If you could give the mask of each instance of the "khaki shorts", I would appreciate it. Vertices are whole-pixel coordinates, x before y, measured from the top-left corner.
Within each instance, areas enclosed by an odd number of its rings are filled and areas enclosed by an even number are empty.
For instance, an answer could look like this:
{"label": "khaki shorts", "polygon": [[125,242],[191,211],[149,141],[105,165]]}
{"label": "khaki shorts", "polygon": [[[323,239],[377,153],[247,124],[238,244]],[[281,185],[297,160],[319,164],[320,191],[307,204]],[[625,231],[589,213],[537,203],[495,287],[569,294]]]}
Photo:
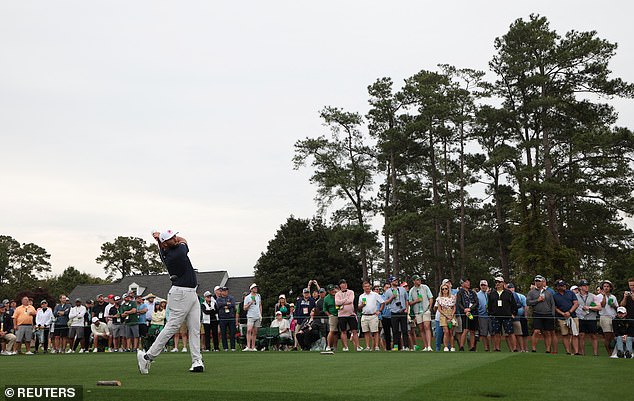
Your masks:
{"label": "khaki shorts", "polygon": [[415,316],[415,320],[416,324],[420,324],[424,322],[431,322],[431,313],[429,310],[421,314],[416,314]]}
{"label": "khaki shorts", "polygon": [[247,327],[254,327],[258,328],[261,327],[261,319],[259,318],[247,318]]}
{"label": "khaki shorts", "polygon": [[187,323],[186,320],[180,325],[178,334],[183,335],[187,335],[188,333]]}
{"label": "khaki shorts", "polygon": [[362,315],[361,318],[361,327],[363,332],[366,333],[374,333],[378,332],[379,328],[379,321],[378,316],[374,315]]}
{"label": "khaki shorts", "polygon": [[[566,319],[557,319],[558,326],[560,330],[560,332],[562,336],[566,336],[572,333],[571,329],[566,325]],[[579,328],[579,321],[577,318],[573,318],[573,320],[577,328]]]}
{"label": "khaki shorts", "polygon": [[612,318],[608,316],[600,316],[600,326],[602,330],[604,333],[609,332],[613,332],[613,329]]}
{"label": "khaki shorts", "polygon": [[338,325],[338,316],[332,316],[332,315],[328,317],[329,331],[330,332],[339,332]]}
{"label": "khaki shorts", "polygon": [[513,334],[518,335],[522,335],[523,333],[520,321],[513,321]]}

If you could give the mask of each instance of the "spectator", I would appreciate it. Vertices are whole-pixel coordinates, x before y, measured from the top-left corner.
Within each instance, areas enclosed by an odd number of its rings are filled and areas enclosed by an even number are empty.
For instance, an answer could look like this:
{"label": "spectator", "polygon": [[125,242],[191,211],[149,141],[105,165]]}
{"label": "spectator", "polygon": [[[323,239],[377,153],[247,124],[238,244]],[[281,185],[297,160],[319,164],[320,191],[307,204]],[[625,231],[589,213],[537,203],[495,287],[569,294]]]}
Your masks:
{"label": "spectator", "polygon": [[282,317],[287,320],[290,318],[290,308],[287,302],[286,298],[284,294],[280,294],[278,298],[278,303],[276,303],[275,308],[276,313],[278,311],[282,313]]}
{"label": "spectator", "polygon": [[409,307],[408,296],[406,290],[398,285],[398,278],[390,275],[389,279],[391,286],[388,292],[389,296],[385,301],[387,307],[391,308],[391,320],[394,346],[401,350],[405,351],[409,350],[407,315],[407,311]]}
{"label": "spectator", "polygon": [[[302,296],[297,299],[297,308],[294,317],[296,321],[295,330],[295,335],[300,327],[310,316],[310,312],[315,308],[316,304],[314,299],[310,296],[310,292],[309,288],[304,288],[302,292]],[[299,346],[296,338],[295,347]],[[311,280],[309,283],[313,282]]]}
{"label": "spectator", "polygon": [[320,320],[315,318],[316,309],[312,309],[310,313],[308,318],[302,323],[297,332],[297,339],[302,350],[311,350],[312,345],[315,341],[319,340],[321,331],[320,324],[321,326]]}
{"label": "spectator", "polygon": [[146,303],[141,295],[136,295],[136,310],[138,330],[138,339],[136,347],[135,345],[135,350],[139,347],[145,350],[145,345],[144,343],[147,336],[148,328],[146,318],[148,311],[148,304]]}
{"label": "spectator", "polygon": [[22,298],[21,305],[15,308],[13,315],[16,340],[14,352],[21,353],[21,345],[24,341],[26,350],[26,355],[31,355],[33,354],[30,349],[33,332],[33,319],[37,313],[34,307],[29,304],[29,298],[26,296]]}
{"label": "spectator", "polygon": [[363,350],[360,346],[357,333],[358,331],[358,324],[356,315],[354,311],[354,292],[348,289],[347,283],[345,279],[341,279],[339,283],[340,291],[335,294],[335,305],[339,307],[338,314],[338,324],[343,346],[342,351],[347,353],[348,349],[348,332],[350,332],[353,343],[356,347],[357,352]]}
{"label": "spectator", "polygon": [[13,318],[9,311],[9,305],[8,301],[5,303],[0,304],[0,343],[2,347],[1,355],[12,355],[16,354],[13,351],[15,345],[16,337],[12,332],[13,330]]}
{"label": "spectator", "polygon": [[536,288],[528,292],[526,303],[532,308],[533,324],[532,351],[536,353],[536,348],[539,334],[541,333],[544,338],[546,353],[551,353],[556,347],[553,341],[556,337],[554,330],[555,303],[552,293],[545,288],[546,282],[545,278],[540,275],[535,275],[534,282]]}
{"label": "spectator", "polygon": [[623,297],[619,305],[626,308],[627,312],[627,317],[630,321],[634,321],[634,277],[628,279],[628,290],[624,291]]}
{"label": "spectator", "polygon": [[59,298],[60,302],[55,307],[53,311],[54,319],[53,328],[54,348],[52,353],[61,353],[65,352],[68,339],[69,329],[68,325],[71,306],[67,302],[67,297],[63,294]]}
{"label": "spectator", "polygon": [[567,354],[578,354],[578,330],[579,322],[576,315],[576,311],[578,307],[578,301],[576,296],[573,291],[566,289],[567,285],[562,279],[556,282],[557,291],[554,297],[556,312],[556,316],[562,339],[563,344]]}
{"label": "spectator", "polygon": [[123,352],[123,350],[125,339],[125,326],[124,326],[120,311],[121,305],[121,296],[114,296],[112,299],[112,303],[106,309],[107,316],[110,321],[109,331],[112,337],[112,347],[109,348],[113,352]]}
{"label": "spectator", "polygon": [[480,288],[477,293],[478,299],[478,321],[479,339],[483,342],[484,346],[485,352],[489,352],[490,348],[490,339],[492,331],[492,326],[490,317],[489,317],[487,309],[488,305],[489,289],[487,280],[480,280],[479,286]]}
{"label": "spectator", "polygon": [[371,284],[367,281],[363,281],[363,288],[364,292],[359,297],[358,307],[361,312],[361,328],[364,333],[366,346],[365,350],[370,351],[374,348],[375,351],[379,351],[379,320],[378,316],[381,315],[382,310],[385,306],[385,302],[381,296],[371,290]]}
{"label": "spectator", "polygon": [[292,337],[290,331],[290,326],[288,320],[284,319],[281,311],[275,311],[275,318],[269,327],[279,329],[279,334],[281,342],[289,341]]}
{"label": "spectator", "polygon": [[92,309],[91,314],[91,318],[96,317],[100,319],[102,323],[107,323],[107,321],[105,311],[106,307],[109,303],[105,301],[103,294],[98,294],[96,298],[97,300]]}
{"label": "spectator", "polygon": [[236,328],[237,326],[235,321],[236,317],[236,303],[234,297],[229,294],[229,289],[226,287],[222,287],[221,295],[217,300],[217,305],[219,313],[219,323],[223,348],[226,353],[229,350],[227,336],[229,336],[231,348],[232,351],[235,351],[235,342]]}
{"label": "spectator", "polygon": [[422,278],[418,275],[414,275],[412,278],[414,284],[409,293],[409,302],[414,312],[414,319],[419,329],[424,345],[423,352],[432,351],[431,342],[432,335],[431,326],[431,307],[433,303],[433,296],[431,290],[427,285],[422,283]]}
{"label": "spectator", "polygon": [[[634,322],[627,319],[627,309],[623,306],[619,306],[617,309],[617,315],[613,322],[613,327],[616,338],[616,344],[617,354],[612,356],[618,358],[633,358],[634,326]],[[624,343],[625,345],[625,353],[624,350]]]}
{"label": "spectator", "polygon": [[137,306],[135,300],[135,296],[131,292],[124,295],[124,301],[119,309],[122,320],[123,319],[126,343],[124,351],[129,352],[131,351],[136,352],[138,347],[139,335],[139,331],[137,310]]}
{"label": "spectator", "polygon": [[93,352],[104,352],[108,345],[108,341],[110,334],[108,329],[107,324],[100,321],[99,317],[95,316],[96,317],[92,317],[92,323],[90,327],[93,338]]}
{"label": "spectator", "polygon": [[576,296],[579,292],[579,290],[577,285],[574,285],[570,287],[570,289]]}
{"label": "spectator", "polygon": [[150,322],[150,325],[148,331],[147,341],[144,345],[147,351],[153,343],[158,335],[162,330],[166,323],[166,310],[167,302],[164,300],[155,305]]}
{"label": "spectator", "polygon": [[488,313],[492,320],[492,325],[494,352],[500,352],[501,334],[503,329],[509,339],[509,350],[512,351],[516,349],[516,340],[513,328],[512,320],[517,314],[518,308],[513,295],[509,290],[505,288],[505,282],[503,277],[499,276],[494,279],[495,283],[495,290],[491,291],[489,295]]}
{"label": "spectator", "polygon": [[218,326],[218,322],[216,305],[216,301],[209,290],[204,293],[204,300],[202,304],[202,321],[204,329],[204,336],[205,352],[211,350],[211,341],[213,338],[214,351],[219,351]]}
{"label": "spectator", "polygon": [[332,283],[327,286],[328,295],[325,296],[324,301],[324,311],[328,317],[328,329],[327,344],[326,351],[331,351],[337,349],[338,321],[338,308],[335,303],[336,288]]}
{"label": "spectator", "polygon": [[604,280],[601,284],[601,292],[595,297],[595,301],[601,308],[599,311],[599,321],[603,334],[604,340],[604,344],[607,354],[611,355],[613,350],[610,345],[614,339],[614,334],[612,324],[613,319],[616,317],[616,310],[618,306],[618,300],[612,293],[614,288],[612,283],[608,280]]}
{"label": "spectator", "polygon": [[581,279],[578,284],[580,292],[577,296],[577,298],[579,305],[576,313],[579,319],[579,351],[581,355],[585,355],[585,338],[587,334],[590,337],[592,344],[594,356],[598,356],[598,340],[596,334],[597,329],[596,325],[597,317],[597,313],[602,307],[596,303],[595,294],[588,292],[588,281],[584,279]]}
{"label": "spectator", "polygon": [[[413,308],[409,307],[406,312],[407,316],[408,336],[408,342],[411,346],[411,351],[415,351],[417,346],[416,325],[414,312]],[[399,285],[406,291],[406,294],[409,294],[409,285],[407,282],[403,282]],[[409,302],[409,295],[407,295],[408,300]]]}
{"label": "spectator", "polygon": [[247,312],[247,343],[245,349],[242,351],[257,351],[256,345],[257,333],[259,327],[261,327],[262,313],[261,297],[258,293],[258,287],[254,282],[250,287],[250,294],[245,297],[243,302],[244,308]]}
{"label": "spectator", "polygon": [[[86,307],[82,303],[81,299],[77,298],[75,301],[75,305],[70,310],[69,314],[70,328],[68,336],[70,345],[70,347],[67,351],[67,353],[74,353],[77,346],[81,341],[84,337],[84,319],[87,312]],[[84,353],[84,348],[82,347],[78,353]]]}
{"label": "spectator", "polygon": [[440,315],[439,320],[440,326],[443,331],[443,336],[444,352],[455,351],[456,350],[452,346],[453,333],[452,331],[455,319],[456,303],[455,296],[451,295],[449,285],[446,283],[441,285],[440,294],[436,301],[436,307]]}
{"label": "spectator", "polygon": [[88,353],[90,346],[91,328],[92,316],[95,302],[92,300],[87,300],[86,303],[86,313],[84,316],[84,335],[82,340],[83,348]]}
{"label": "spectator", "polygon": [[50,327],[53,317],[53,313],[52,309],[48,307],[48,303],[45,299],[40,302],[40,307],[37,311],[35,321],[35,348],[34,353],[38,353],[38,349],[40,344],[42,345],[43,353],[48,353],[48,347]]}
{"label": "spectator", "polygon": [[468,332],[470,333],[469,342],[469,351],[476,351],[475,338],[475,332],[478,327],[478,297],[475,291],[470,288],[470,278],[463,278],[461,281],[461,286],[456,297],[456,315],[462,320],[461,325],[463,329],[459,341],[459,350],[464,352],[464,346]]}

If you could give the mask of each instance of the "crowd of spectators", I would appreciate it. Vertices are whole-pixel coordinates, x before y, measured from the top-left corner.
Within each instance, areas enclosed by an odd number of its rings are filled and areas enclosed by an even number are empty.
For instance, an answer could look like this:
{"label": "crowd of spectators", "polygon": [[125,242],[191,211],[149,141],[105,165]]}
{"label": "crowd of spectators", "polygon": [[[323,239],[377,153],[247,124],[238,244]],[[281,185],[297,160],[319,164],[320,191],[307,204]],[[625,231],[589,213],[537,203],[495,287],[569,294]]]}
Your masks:
{"label": "crowd of spectators", "polygon": [[[243,351],[256,351],[272,347],[281,350],[349,351],[350,343],[355,351],[472,351],[501,352],[504,342],[509,352],[537,352],[537,344],[543,340],[545,353],[558,354],[560,341],[568,355],[585,355],[587,339],[590,343],[593,355],[599,355],[599,342],[602,337],[605,352],[613,358],[632,358],[634,337],[634,278],[628,280],[628,290],[618,297],[613,284],[605,279],[592,293],[585,278],[572,286],[560,279],[551,288],[543,275],[536,275],[526,294],[500,276],[494,278],[492,289],[487,280],[479,280],[477,289],[471,287],[471,280],[463,278],[457,287],[448,279],[443,280],[436,296],[420,276],[414,275],[410,283],[391,276],[381,285],[363,281],[363,293],[355,294],[344,279],[322,288],[316,280],[310,280],[295,302],[288,302],[285,294],[280,294],[271,317],[263,317],[262,300],[256,283],[236,300],[227,287],[218,286],[201,296],[201,340],[204,352],[235,351],[239,343]],[[45,353],[134,352],[139,348],[148,349],[169,318],[169,304],[150,293],[144,297],[131,292],[120,295],[96,295],[96,301],[76,298],[72,306],[65,295],[60,295],[58,304],[51,308],[46,299],[40,300],[36,309],[33,298],[23,297],[18,302],[5,300],[0,305],[0,343],[2,355]],[[187,329],[185,325],[172,339],[164,351],[187,352]],[[259,343],[259,333],[266,320],[274,331],[267,344]]]}

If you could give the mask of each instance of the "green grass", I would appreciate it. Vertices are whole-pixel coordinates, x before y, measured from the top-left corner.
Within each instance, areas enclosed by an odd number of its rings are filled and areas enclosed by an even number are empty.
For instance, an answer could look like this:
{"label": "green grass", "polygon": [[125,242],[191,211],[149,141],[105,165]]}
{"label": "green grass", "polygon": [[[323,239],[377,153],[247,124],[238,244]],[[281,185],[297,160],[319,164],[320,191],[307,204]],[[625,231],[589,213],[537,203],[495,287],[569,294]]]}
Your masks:
{"label": "green grass", "polygon": [[[511,400],[578,399],[582,393],[584,399],[614,400],[631,398],[630,383],[634,368],[634,360],[610,359],[606,357],[551,355],[540,353],[459,353],[385,352],[359,353],[353,351],[329,356],[306,352],[204,353],[206,372],[199,374],[188,373],[190,354],[162,354],[153,364],[148,377],[138,374],[135,353],[126,353],[16,356],[0,358],[0,384],[33,385],[67,384],[84,386],[85,400],[251,400],[383,400],[481,400],[500,397]],[[122,387],[96,387],[97,380],[121,380]]]}

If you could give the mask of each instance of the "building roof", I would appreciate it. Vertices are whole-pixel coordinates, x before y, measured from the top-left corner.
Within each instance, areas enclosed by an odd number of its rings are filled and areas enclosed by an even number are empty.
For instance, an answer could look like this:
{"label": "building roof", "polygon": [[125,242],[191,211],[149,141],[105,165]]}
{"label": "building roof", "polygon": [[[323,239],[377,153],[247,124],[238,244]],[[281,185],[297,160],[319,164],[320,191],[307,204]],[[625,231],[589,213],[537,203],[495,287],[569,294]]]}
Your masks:
{"label": "building roof", "polygon": [[242,294],[244,292],[249,292],[250,285],[254,283],[255,277],[253,276],[246,276],[242,277],[237,277],[229,278],[225,286],[229,287],[229,292],[235,297]]}
{"label": "building roof", "polygon": [[[73,300],[80,297],[82,300],[93,299],[99,294],[107,295],[112,294],[121,296],[124,293],[136,288],[137,294],[144,295],[152,293],[159,298],[167,299],[167,294],[171,285],[168,274],[160,274],[156,275],[134,275],[125,277],[117,282],[111,284],[95,285],[78,285],[69,295],[69,299]],[[197,277],[200,291],[212,290],[217,285],[222,286],[227,285],[229,279],[227,271],[214,271],[210,272],[197,272]],[[250,284],[246,285],[247,290]],[[252,276],[249,280],[253,280]]]}

